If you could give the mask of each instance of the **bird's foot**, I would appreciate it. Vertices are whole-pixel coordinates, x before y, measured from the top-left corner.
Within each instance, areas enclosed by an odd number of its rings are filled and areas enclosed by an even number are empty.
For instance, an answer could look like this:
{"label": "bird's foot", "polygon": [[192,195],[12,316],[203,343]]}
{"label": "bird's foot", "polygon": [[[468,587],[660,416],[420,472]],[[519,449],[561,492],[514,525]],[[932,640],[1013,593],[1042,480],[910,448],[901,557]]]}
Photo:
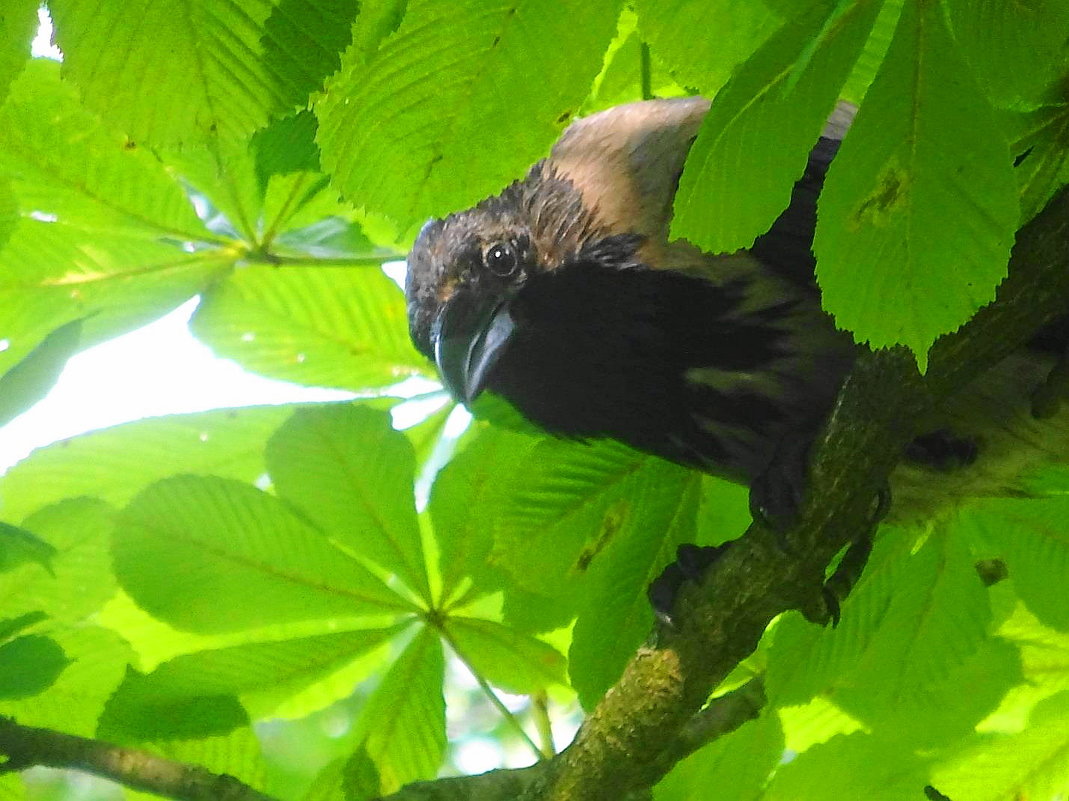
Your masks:
{"label": "bird's foot", "polygon": [[946,429],[940,429],[917,437],[912,442],[906,449],[905,458],[909,461],[939,472],[947,472],[969,466],[976,461],[979,449],[975,440],[958,436]]}
{"label": "bird's foot", "polygon": [[781,550],[791,553],[791,547],[786,538],[787,532],[797,520],[809,488],[809,454],[815,434],[805,430],[785,434],[776,447],[775,455],[759,476],[749,485],[749,512],[755,520],[773,533]]}
{"label": "bird's foot", "polygon": [[776,534],[782,548],[789,551],[788,544],[782,536],[797,520],[808,489],[808,477],[809,459],[813,436],[810,431],[786,434],[780,441],[775,454],[764,471],[755,478],[750,487],[749,503],[752,517]]}
{"label": "bird's foot", "polygon": [[812,622],[822,625],[838,626],[841,614],[841,605],[860,578],[866,565],[872,549],[876,529],[890,507],[891,498],[889,488],[885,486],[874,499],[869,521],[864,532],[850,544],[836,568],[821,587],[819,597],[814,605],[801,610],[806,618]]}
{"label": "bird's foot", "polygon": [[686,581],[697,582],[723,553],[730,543],[726,543],[718,546],[699,546],[685,543],[677,547],[677,559],[667,566],[662,572],[648,587],[647,595],[656,617],[667,627],[673,627],[672,611],[680,589]]}

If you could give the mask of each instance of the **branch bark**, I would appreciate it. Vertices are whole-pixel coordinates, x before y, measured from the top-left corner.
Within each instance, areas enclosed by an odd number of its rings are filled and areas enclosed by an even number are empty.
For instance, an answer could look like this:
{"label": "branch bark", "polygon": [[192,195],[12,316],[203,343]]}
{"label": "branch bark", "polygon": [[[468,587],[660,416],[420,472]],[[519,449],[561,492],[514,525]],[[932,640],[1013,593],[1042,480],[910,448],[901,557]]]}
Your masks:
{"label": "branch bark", "polygon": [[168,760],[147,752],[45,729],[20,725],[10,718],[0,716],[0,753],[7,758],[0,766],[0,772],[9,773],[38,766],[82,771],[114,781],[128,787],[183,801],[276,801],[272,797],[261,793],[229,775],[212,773],[202,768]]}

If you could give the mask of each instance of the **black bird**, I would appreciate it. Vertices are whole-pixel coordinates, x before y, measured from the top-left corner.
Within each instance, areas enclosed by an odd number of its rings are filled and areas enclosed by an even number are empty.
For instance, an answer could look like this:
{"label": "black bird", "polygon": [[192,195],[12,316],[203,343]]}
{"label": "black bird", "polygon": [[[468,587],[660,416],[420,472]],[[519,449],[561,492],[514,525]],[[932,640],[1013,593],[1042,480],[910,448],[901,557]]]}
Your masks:
{"label": "black bird", "polygon": [[699,97],[639,102],[613,108],[572,123],[545,159],[532,167],[527,177],[471,209],[426,224],[412,248],[406,289],[411,336],[419,349],[436,362],[444,383],[456,399],[469,404],[486,388],[506,398],[529,420],[551,433],[574,438],[611,437],[664,458],[748,484],[764,471],[784,434],[811,430],[826,414],[856,350],[848,336],[838,331],[820,307],[811,251],[817,196],[839,141],[827,136],[817,143],[786,211],[750,250],[710,256],[684,240],[668,242],[668,227],[677,178],[709,103]]}
{"label": "black bird", "polygon": [[[748,251],[708,255],[686,241],[667,241],[672,202],[683,164],[709,103],[699,98],[645,101],[617,107],[572,123],[544,160],[534,165],[526,177],[475,207],[426,224],[411,251],[406,289],[410,332],[417,347],[436,362],[445,385],[457,399],[468,404],[486,388],[505,397],[532,422],[553,434],[576,438],[610,437],[676,462],[764,489],[755,506],[787,521],[804,483],[804,459],[782,458],[784,440],[804,457],[805,443],[825,416],[858,350],[821,309],[811,249],[819,191],[850,116],[839,109],[812,152],[785,211]],[[1069,455],[1069,409],[1041,421],[1033,415],[1033,397],[1055,410],[1054,377],[1069,372],[1064,363],[1045,385],[1055,352],[1066,350],[1068,323],[963,387],[930,434],[918,438],[892,478],[893,516],[899,523],[925,519],[977,496],[1020,496],[1019,477],[1031,467]],[[769,488],[766,470],[775,455],[776,470],[791,486]]]}

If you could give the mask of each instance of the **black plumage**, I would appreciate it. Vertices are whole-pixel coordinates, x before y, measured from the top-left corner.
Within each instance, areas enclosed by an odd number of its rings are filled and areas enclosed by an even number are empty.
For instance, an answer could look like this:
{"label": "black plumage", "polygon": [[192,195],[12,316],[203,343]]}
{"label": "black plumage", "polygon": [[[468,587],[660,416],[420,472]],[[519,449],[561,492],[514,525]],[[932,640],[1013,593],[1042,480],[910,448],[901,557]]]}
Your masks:
{"label": "black plumage", "polygon": [[447,387],[465,403],[487,388],[507,398],[531,421],[555,434],[580,438],[609,437],[683,464],[748,483],[765,468],[785,432],[811,429],[826,414],[855,350],[820,309],[811,250],[817,196],[838,142],[827,137],[818,142],[784,212],[748,252],[710,256],[683,241],[667,241],[672,199],[685,156],[708,105],[698,98],[632,103],[579,121],[566,131],[547,160],[534,165],[527,177],[467,211],[427,224],[413,247],[406,290],[412,336],[418,347],[437,362]]}

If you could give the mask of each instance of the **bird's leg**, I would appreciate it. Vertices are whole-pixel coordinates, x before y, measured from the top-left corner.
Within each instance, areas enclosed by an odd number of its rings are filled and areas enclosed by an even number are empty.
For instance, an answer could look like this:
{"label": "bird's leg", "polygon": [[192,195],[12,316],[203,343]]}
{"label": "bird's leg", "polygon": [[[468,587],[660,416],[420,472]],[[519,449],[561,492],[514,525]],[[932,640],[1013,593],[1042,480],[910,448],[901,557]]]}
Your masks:
{"label": "bird's leg", "polygon": [[876,529],[890,506],[890,492],[886,486],[875,499],[869,525],[865,531],[851,543],[830,577],[824,582],[821,591],[822,610],[803,610],[803,614],[812,622],[835,627],[840,619],[841,604],[849,594],[861,576],[871,553]]}
{"label": "bird's leg", "polygon": [[[794,431],[782,439],[775,455],[764,472],[751,484],[750,497],[751,513],[774,533],[781,548],[790,553],[792,548],[784,535],[798,517],[807,490],[810,451],[815,435],[808,430]],[[832,574],[822,586],[816,607],[802,610],[807,619],[822,625],[837,625],[840,617],[840,605],[860,578],[871,552],[875,531],[890,507],[891,496],[889,486],[884,486],[874,499],[868,524],[850,545]],[[940,462],[952,466],[951,462],[966,463],[975,457],[975,445],[970,442],[954,438],[946,431],[931,435],[930,447],[940,454]]]}
{"label": "bird's leg", "polygon": [[806,494],[808,483],[809,457],[815,434],[808,429],[790,431],[780,439],[775,454],[763,472],[757,476],[751,484],[749,500],[751,515],[776,534],[784,550],[790,550],[787,541],[780,536],[796,521]]}

